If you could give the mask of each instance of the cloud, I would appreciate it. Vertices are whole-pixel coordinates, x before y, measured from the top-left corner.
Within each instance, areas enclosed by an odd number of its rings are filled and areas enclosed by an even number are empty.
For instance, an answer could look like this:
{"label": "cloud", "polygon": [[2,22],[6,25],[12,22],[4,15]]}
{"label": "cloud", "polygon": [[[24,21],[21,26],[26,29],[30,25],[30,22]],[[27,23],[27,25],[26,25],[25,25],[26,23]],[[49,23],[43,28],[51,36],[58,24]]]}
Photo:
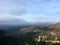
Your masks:
{"label": "cloud", "polygon": [[[0,0],[0,23],[11,23],[12,25],[14,22],[15,24],[29,23],[29,22],[32,23],[32,22],[35,23],[35,22],[59,22],[60,20],[59,20],[60,18],[59,15],[60,15],[60,1],[59,0]],[[56,15],[57,15],[57,16]],[[56,17],[55,16],[56,16]]]}
{"label": "cloud", "polygon": [[[0,14],[3,13],[9,13],[11,15],[22,15],[26,13],[26,11],[25,7],[24,7],[21,5],[17,5],[14,0],[0,0]],[[13,3],[13,1],[14,1],[14,2]]]}
{"label": "cloud", "polygon": [[[30,17],[32,18],[26,19],[28,23],[29,22],[33,23],[42,22],[48,22],[55,23],[60,22],[60,16],[49,16],[51,17],[41,14],[39,15],[35,15]],[[25,18],[26,18],[26,17],[25,16]],[[28,18],[28,17],[27,16],[27,18]]]}
{"label": "cloud", "polygon": [[41,0],[41,3],[45,3],[50,2],[53,0]]}
{"label": "cloud", "polygon": [[26,10],[20,8],[20,9],[17,8],[15,9],[10,10],[10,15],[22,15],[26,13]]}
{"label": "cloud", "polygon": [[9,15],[0,15],[0,24],[16,24],[14,25],[19,24],[26,24],[27,22],[23,19],[19,19],[13,16]]}

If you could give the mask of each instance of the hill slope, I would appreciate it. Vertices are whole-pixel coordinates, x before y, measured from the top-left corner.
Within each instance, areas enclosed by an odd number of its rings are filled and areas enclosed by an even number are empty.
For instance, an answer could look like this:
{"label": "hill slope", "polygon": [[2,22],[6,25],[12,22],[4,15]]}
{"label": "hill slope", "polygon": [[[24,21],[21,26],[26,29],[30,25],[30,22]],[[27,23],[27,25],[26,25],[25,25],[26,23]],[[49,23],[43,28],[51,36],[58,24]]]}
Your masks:
{"label": "hill slope", "polygon": [[57,24],[52,25],[48,26],[44,26],[42,27],[40,26],[36,26],[26,27],[19,30],[11,34],[12,35],[17,37],[18,38],[28,38],[32,37],[33,38],[38,36],[42,34],[43,35],[55,35],[56,36],[57,34],[57,38],[58,36],[60,40],[60,23]]}

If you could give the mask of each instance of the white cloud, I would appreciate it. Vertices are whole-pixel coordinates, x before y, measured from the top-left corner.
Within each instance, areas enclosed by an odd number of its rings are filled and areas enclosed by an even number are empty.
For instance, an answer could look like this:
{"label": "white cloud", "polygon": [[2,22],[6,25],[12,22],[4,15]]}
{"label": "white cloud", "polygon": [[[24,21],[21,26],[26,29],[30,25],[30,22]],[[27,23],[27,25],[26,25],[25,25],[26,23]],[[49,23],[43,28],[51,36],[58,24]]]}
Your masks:
{"label": "white cloud", "polygon": [[20,8],[20,9],[17,8],[15,9],[10,10],[10,15],[22,15],[26,13],[26,10]]}
{"label": "white cloud", "polygon": [[[31,16],[32,18],[29,19],[26,19],[27,20],[27,22],[31,22],[31,23],[37,23],[37,22],[52,22],[52,23],[57,23],[57,22],[60,22],[60,16],[46,16],[46,15],[40,14],[40,15],[34,15],[34,16]],[[26,17],[25,17],[26,18]]]}

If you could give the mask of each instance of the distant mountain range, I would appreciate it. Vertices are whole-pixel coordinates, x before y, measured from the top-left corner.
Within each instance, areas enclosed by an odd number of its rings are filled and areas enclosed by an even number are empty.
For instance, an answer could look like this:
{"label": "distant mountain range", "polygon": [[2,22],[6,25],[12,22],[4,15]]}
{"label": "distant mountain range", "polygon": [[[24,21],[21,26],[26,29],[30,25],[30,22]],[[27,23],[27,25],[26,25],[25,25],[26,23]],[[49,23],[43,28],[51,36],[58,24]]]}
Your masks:
{"label": "distant mountain range", "polygon": [[17,33],[18,35],[19,32],[24,33],[28,32],[41,31],[47,31],[45,30],[50,31],[59,32],[60,30],[60,23],[54,24],[49,23],[47,24],[46,22],[45,24],[41,24],[37,25],[39,24],[35,25],[0,25],[0,29],[5,31],[9,33]]}
{"label": "distant mountain range", "polygon": [[4,25],[0,24],[0,29],[6,31],[8,33],[12,33],[17,31],[23,28],[31,27],[34,26],[34,27],[37,26],[45,26],[52,25],[52,23],[48,23],[44,22],[46,23],[35,23],[33,24],[34,23],[30,24],[22,25],[24,24],[20,25]]}

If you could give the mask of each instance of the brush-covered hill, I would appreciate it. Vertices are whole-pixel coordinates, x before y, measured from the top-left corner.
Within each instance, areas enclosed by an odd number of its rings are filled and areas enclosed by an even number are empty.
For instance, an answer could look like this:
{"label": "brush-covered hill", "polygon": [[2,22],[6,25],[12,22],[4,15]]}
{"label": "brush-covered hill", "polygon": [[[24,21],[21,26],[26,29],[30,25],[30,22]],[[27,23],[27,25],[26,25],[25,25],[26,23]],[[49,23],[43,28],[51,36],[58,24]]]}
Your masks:
{"label": "brush-covered hill", "polygon": [[52,28],[56,30],[60,30],[60,23],[55,24],[48,27],[51,28]]}
{"label": "brush-covered hill", "polygon": [[[13,33],[9,34],[6,35],[6,37],[5,36],[3,41],[4,41],[3,44],[5,44],[6,43],[8,45],[7,42],[8,41],[9,45],[17,45],[17,41],[20,44],[21,41],[25,39],[26,40],[26,39],[29,39],[32,38],[35,39],[37,37],[40,36],[41,34],[46,36],[49,36],[50,39],[50,35],[52,39],[54,39],[56,35],[58,37],[58,39],[60,39],[60,23],[57,23],[58,24],[50,25],[50,26],[30,26],[30,27],[24,27],[24,28],[22,28],[19,30]],[[4,31],[0,31],[1,34],[5,34],[5,33],[3,33]],[[4,40],[5,40],[5,41]],[[1,42],[1,41],[0,41]]]}
{"label": "brush-covered hill", "polygon": [[31,37],[37,36],[42,34],[41,33],[44,35],[51,34],[49,33],[53,32],[52,36],[54,34],[60,37],[60,23],[58,23],[53,25],[47,26],[34,26],[23,28],[18,31],[14,33],[13,34],[13,35],[20,36],[21,38],[21,36],[25,37],[30,36],[28,37],[32,36]]}

